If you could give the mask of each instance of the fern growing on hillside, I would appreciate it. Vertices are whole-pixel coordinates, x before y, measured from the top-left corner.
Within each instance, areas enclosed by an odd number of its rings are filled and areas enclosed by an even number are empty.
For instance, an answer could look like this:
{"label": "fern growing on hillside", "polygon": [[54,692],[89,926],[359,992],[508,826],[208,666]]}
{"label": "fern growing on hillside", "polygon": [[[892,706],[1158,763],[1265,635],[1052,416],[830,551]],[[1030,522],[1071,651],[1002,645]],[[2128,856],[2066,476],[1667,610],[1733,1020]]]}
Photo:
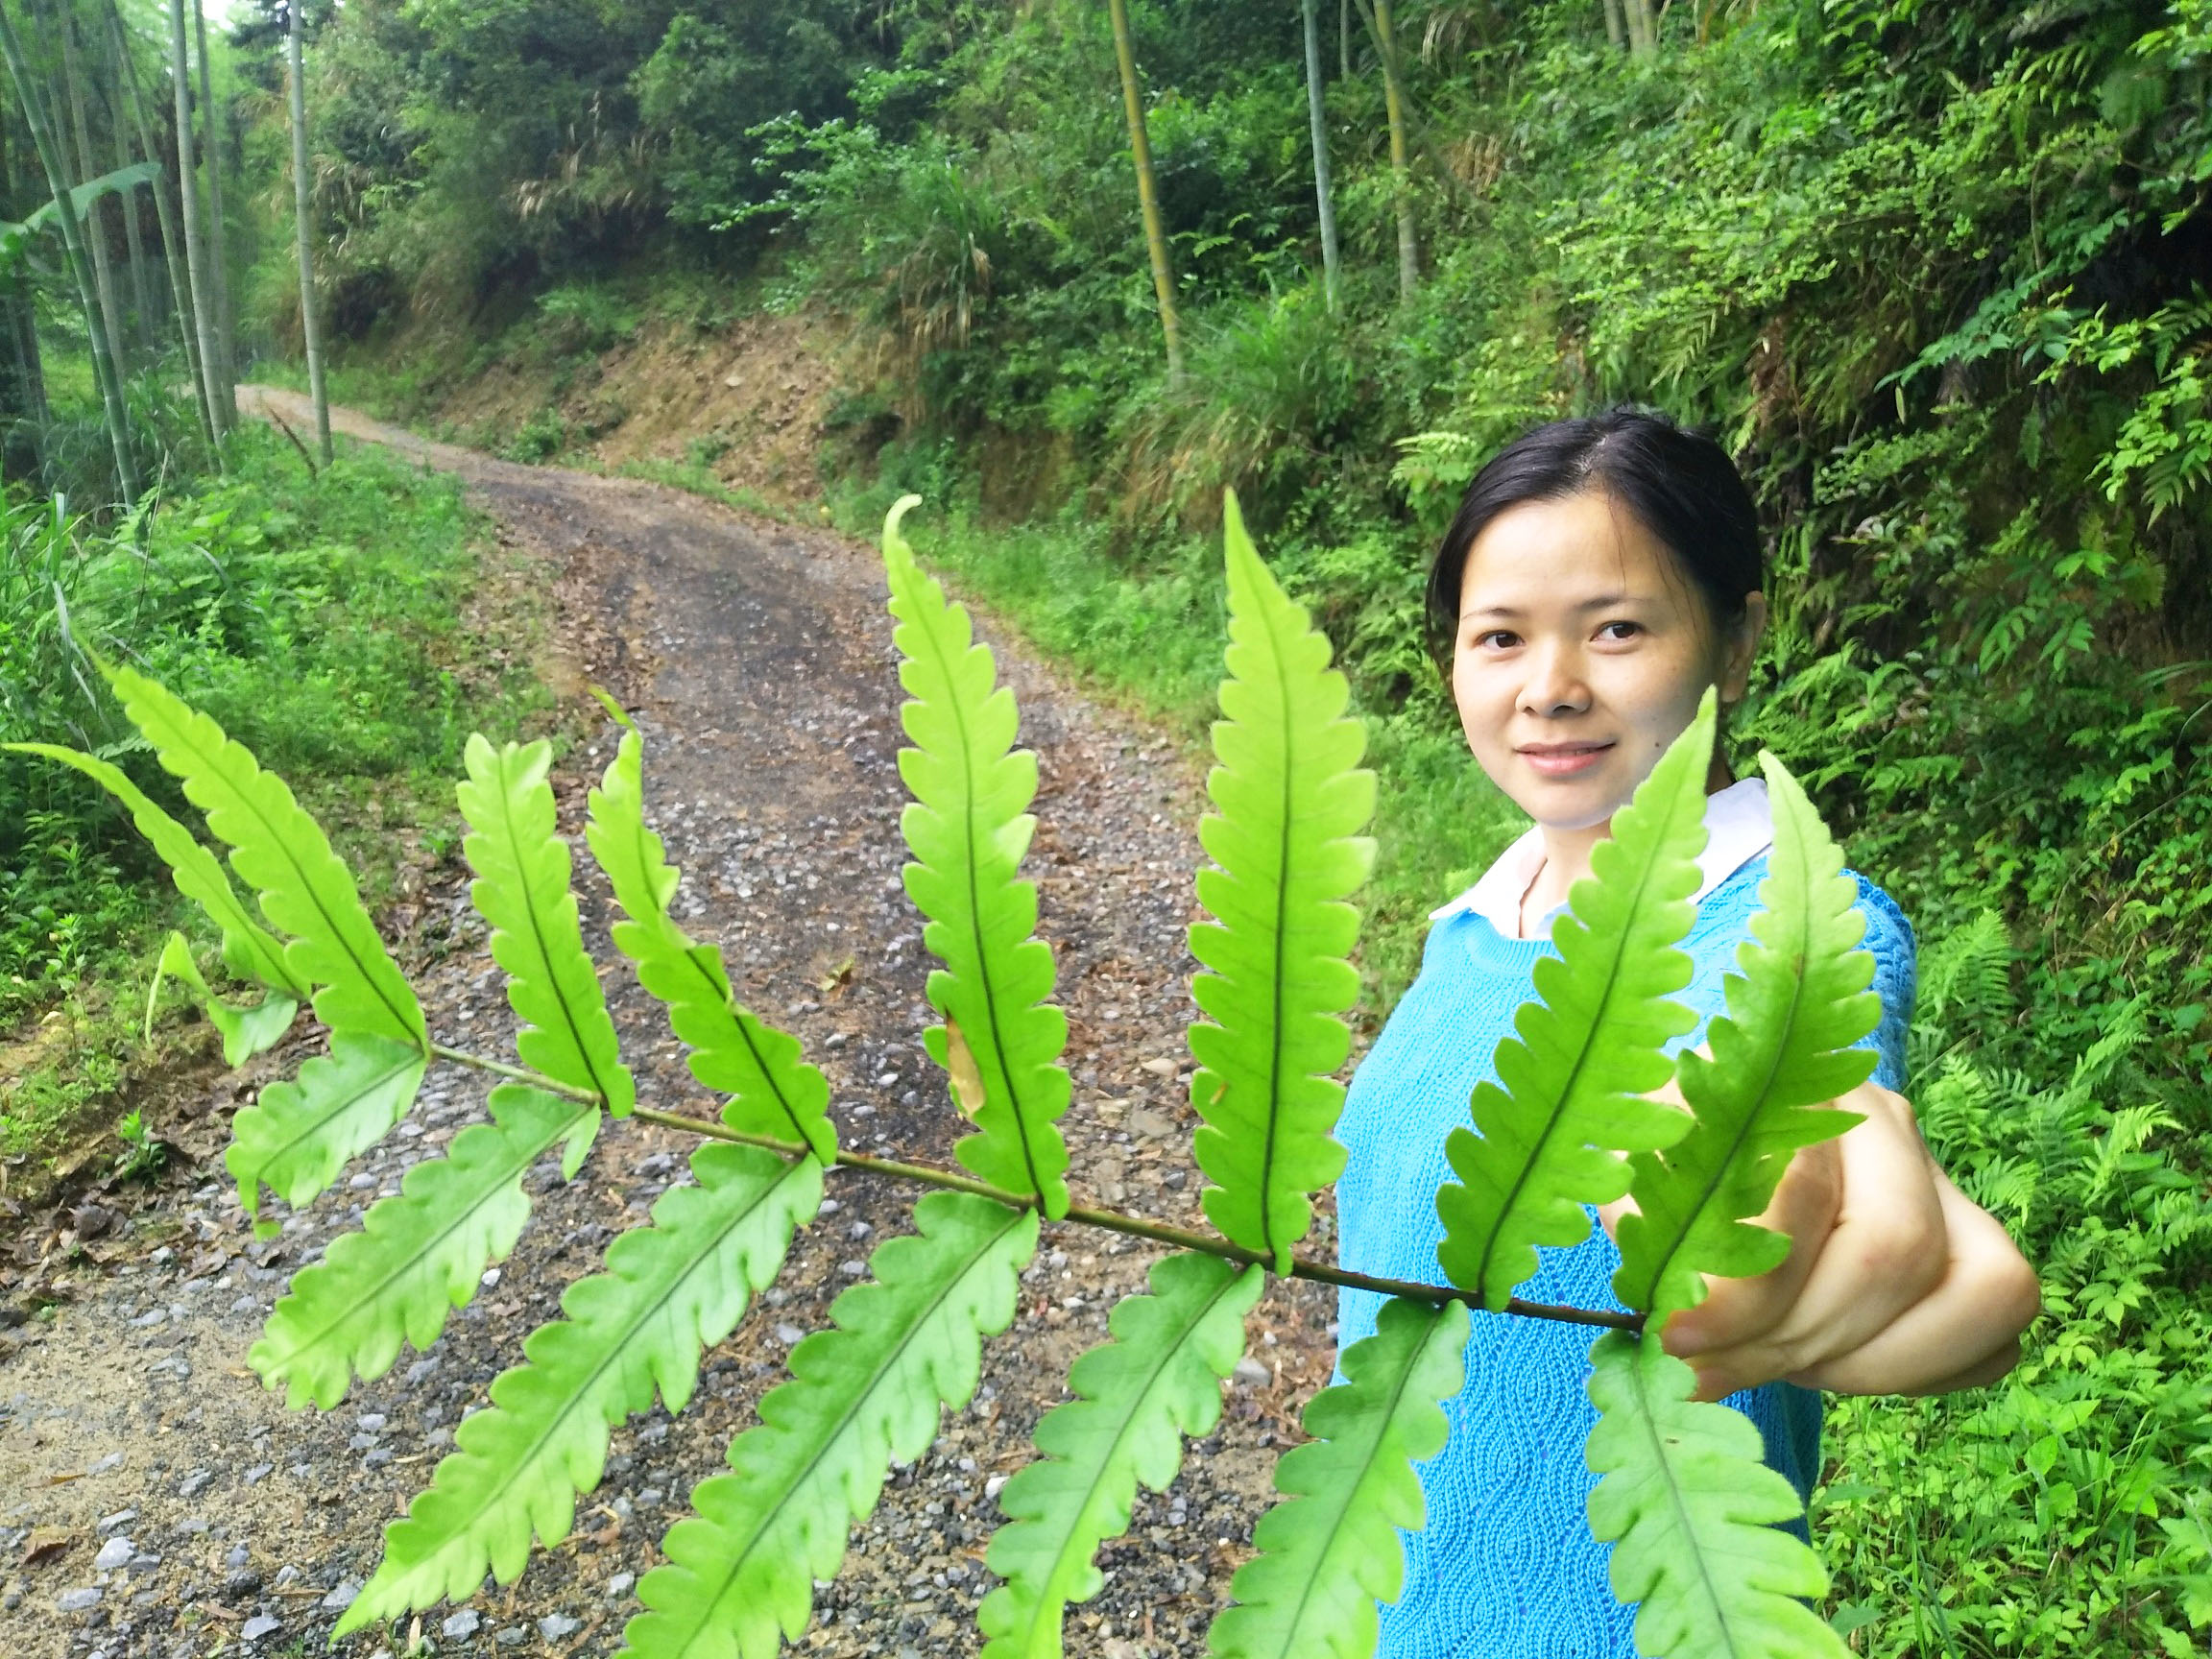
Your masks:
{"label": "fern growing on hillside", "polygon": [[[648,1659],[765,1659],[798,1635],[896,1459],[915,1457],[975,1387],[984,1339],[1007,1326],[1041,1221],[1065,1218],[1173,1242],[1035,1431],[1042,1457],[1006,1485],[988,1564],[1004,1580],[978,1610],[989,1659],[1054,1659],[1066,1608],[1099,1590],[1098,1548],[1127,1528],[1137,1488],[1172,1482],[1188,1438],[1210,1432],[1268,1275],[1313,1275],[1392,1293],[1276,1469],[1279,1493],[1209,1640],[1221,1659],[1363,1655],[1403,1578],[1398,1531],[1422,1524],[1417,1463],[1442,1448],[1470,1320],[1536,1311],[1594,1327],[1591,1519],[1648,1655],[1836,1655],[1842,1645],[1802,1603],[1827,1582],[1811,1550],[1772,1525],[1798,1512],[1740,1414],[1690,1400],[1690,1372],[1642,1334],[1644,1318],[1694,1304],[1708,1275],[1762,1272],[1785,1242],[1752,1224],[1793,1152],[1850,1121],[1819,1107],[1863,1075],[1869,971],[1839,854],[1786,772],[1767,759],[1777,808],[1773,872],[1706,1061],[1665,1053],[1692,1021],[1678,1003],[1714,718],[1711,702],[1617,818],[1495,1069],[1448,1148],[1455,1179],[1437,1195],[1449,1286],[1387,1286],[1299,1259],[1315,1193],[1334,1179],[1353,944],[1375,786],[1325,641],[1252,547],[1231,497],[1226,518],[1230,645],[1199,880],[1193,1097],[1209,1234],[1069,1207],[1064,1021],[1023,859],[1038,772],[988,650],[898,534],[904,499],[885,523],[884,555],[905,690],[906,888],[927,920],[932,1053],[975,1129],[956,1149],[967,1174],[897,1166],[935,1187],[810,1336],[666,1539],[625,1639]],[[705,1351],[732,1333],[821,1207],[825,1168],[875,1165],[837,1147],[824,1079],[792,1040],[737,1002],[720,954],[672,920],[679,875],[644,818],[641,737],[629,723],[590,804],[586,838],[622,910],[612,937],[689,1050],[692,1075],[726,1098],[716,1122],[641,1105],[581,932],[542,745],[469,744],[461,798],[477,904],[519,1022],[516,1063],[439,1046],[320,828],[217,724],[131,670],[113,669],[114,691],[252,893],[267,926],[252,918],[214,854],[103,760],[37,747],[112,789],[221,935],[224,966],[267,990],[259,1011],[216,1002],[180,939],[163,962],[199,990],[235,1059],[267,1043],[311,999],[328,1048],[237,1116],[228,1164],[251,1211],[264,1187],[301,1205],[404,1118],[433,1063],[495,1070],[489,1111],[295,1279],[249,1358],[268,1385],[324,1408],[431,1339],[520,1235],[526,1169],[556,1148],[576,1175],[606,1114],[697,1132],[693,1185],[670,1189],[534,1334],[386,1540],[382,1564],[339,1623],[341,1635],[511,1579],[569,1532],[624,1417],[690,1400]],[[1588,1206],[1633,1193],[1618,1289],[1634,1312],[1525,1308],[1512,1296],[1545,1246],[1584,1237]],[[1674,1075],[1690,1113],[1648,1098]]]}

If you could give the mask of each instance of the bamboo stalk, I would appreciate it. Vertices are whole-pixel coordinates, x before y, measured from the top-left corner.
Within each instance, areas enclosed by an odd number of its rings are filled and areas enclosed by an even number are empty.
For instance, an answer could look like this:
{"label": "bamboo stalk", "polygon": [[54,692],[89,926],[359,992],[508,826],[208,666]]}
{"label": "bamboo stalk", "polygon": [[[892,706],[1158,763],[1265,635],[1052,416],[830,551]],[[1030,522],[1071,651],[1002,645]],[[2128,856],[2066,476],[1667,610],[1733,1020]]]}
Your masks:
{"label": "bamboo stalk", "polygon": [[1410,300],[1418,283],[1419,266],[1417,234],[1412,204],[1406,128],[1405,101],[1389,0],[1374,0],[1374,18],[1383,74],[1398,237],[1400,292],[1402,301]]}
{"label": "bamboo stalk", "polygon": [[1183,373],[1179,318],[1174,297],[1174,282],[1159,210],[1141,89],[1138,83],[1125,0],[1109,0],[1109,9],[1150,263],[1164,336],[1170,384],[1180,384]]}
{"label": "bamboo stalk", "polygon": [[310,192],[307,178],[308,152],[305,124],[301,0],[288,0],[288,82],[296,216],[296,231],[303,341],[317,427],[318,446],[325,467],[334,458],[309,236]]}
{"label": "bamboo stalk", "polygon": [[1329,308],[1334,311],[1339,303],[1340,276],[1337,232],[1334,206],[1323,86],[1316,0],[1301,0],[1310,126],[1323,258],[1325,294]]}
{"label": "bamboo stalk", "polygon": [[191,92],[183,0],[170,0],[171,65],[174,90],[180,211],[202,378],[210,428],[217,442],[235,425],[235,402],[226,406],[214,334],[214,312],[201,231],[194,156],[194,129],[190,111]]}
{"label": "bamboo stalk", "polygon": [[[120,307],[116,294],[105,221],[105,197],[87,202],[84,228],[94,275],[94,291],[100,306],[100,319],[118,375],[124,373],[127,360]],[[63,88],[74,132],[74,168],[77,183],[88,183],[96,177],[97,167],[92,147],[84,90],[84,76],[78,62],[75,40],[76,25],[65,0],[56,7],[55,28],[61,49]],[[60,147],[67,156],[70,148],[65,141]]]}
{"label": "bamboo stalk", "polygon": [[227,220],[224,205],[222,123],[213,96],[204,0],[196,0],[193,7],[198,49],[200,88],[206,137],[204,159],[206,167],[209,224],[209,260],[212,282],[220,406],[228,429],[236,427],[236,371],[234,355],[235,328],[228,269]]}
{"label": "bamboo stalk", "polygon": [[[132,332],[141,357],[150,362],[157,350],[157,323],[154,291],[147,273],[147,258],[137,189],[133,187],[123,193],[120,204],[131,273],[135,325]],[[124,109],[123,72],[110,44],[111,82],[106,101],[117,170],[128,168],[133,161]]]}

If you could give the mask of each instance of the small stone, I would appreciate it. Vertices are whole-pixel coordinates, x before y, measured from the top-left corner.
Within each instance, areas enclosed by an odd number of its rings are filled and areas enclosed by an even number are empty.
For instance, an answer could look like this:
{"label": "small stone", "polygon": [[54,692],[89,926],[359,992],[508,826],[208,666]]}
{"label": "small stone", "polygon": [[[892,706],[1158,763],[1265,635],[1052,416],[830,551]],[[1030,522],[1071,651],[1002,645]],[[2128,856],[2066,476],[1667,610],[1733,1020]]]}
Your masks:
{"label": "small stone", "polygon": [[103,1535],[112,1532],[118,1528],[127,1525],[136,1518],[137,1512],[134,1508],[126,1508],[105,1517],[96,1522],[96,1532]]}
{"label": "small stone", "polygon": [[264,1462],[251,1467],[245,1471],[243,1478],[246,1484],[250,1486],[255,1485],[274,1471],[274,1464]]}
{"label": "small stone", "polygon": [[251,1557],[248,1546],[242,1543],[232,1547],[226,1556],[226,1565],[232,1570],[240,1570],[249,1566]]}
{"label": "small stone", "polygon": [[438,1368],[439,1360],[435,1358],[425,1358],[411,1363],[405,1375],[404,1382],[410,1387],[419,1385],[428,1379]]}
{"label": "small stone", "polygon": [[628,1572],[622,1572],[614,1575],[610,1578],[606,1587],[606,1594],[611,1598],[617,1598],[627,1595],[636,1583],[636,1575]]}
{"label": "small stone", "polygon": [[659,1506],[662,1503],[664,1495],[660,1487],[647,1486],[637,1492],[636,1501],[639,1506],[650,1508]]}
{"label": "small stone", "polygon": [[343,1611],[357,1597],[361,1588],[361,1581],[351,1578],[343,1578],[322,1600],[321,1605],[325,1610]]}
{"label": "small stone", "polygon": [[231,1572],[226,1579],[224,1587],[224,1599],[230,1600],[243,1599],[258,1592],[263,1582],[261,1574],[252,1569],[243,1567]]}
{"label": "small stone", "polygon": [[1180,1168],[1174,1168],[1166,1172],[1163,1178],[1163,1184],[1168,1190],[1181,1191],[1186,1188],[1188,1180],[1187,1170]]}
{"label": "small stone", "polygon": [[262,1614],[248,1619],[240,1630],[240,1637],[244,1642],[252,1643],[279,1632],[281,1628],[281,1622],[272,1615]]}
{"label": "small stone", "polygon": [[102,1590],[96,1587],[84,1587],[62,1592],[57,1599],[57,1607],[62,1613],[72,1613],[88,1611],[97,1606],[103,1596]]}
{"label": "small stone", "polygon": [[839,1262],[838,1271],[842,1276],[857,1278],[864,1275],[867,1270],[865,1262],[855,1259]]}
{"label": "small stone", "polygon": [[466,1640],[474,1635],[480,1623],[480,1615],[473,1609],[464,1608],[445,1619],[441,1625],[441,1634],[448,1640],[457,1641]]}
{"label": "small stone", "polygon": [[878,1075],[875,1081],[877,1086],[880,1088],[888,1088],[894,1086],[898,1081],[898,1073],[894,1071],[886,1071]]}
{"label": "small stone", "polygon": [[209,1524],[202,1517],[188,1517],[177,1523],[175,1530],[181,1534],[205,1534],[209,1529]]}
{"label": "small stone", "polygon": [[364,1414],[358,1419],[357,1426],[361,1431],[373,1434],[381,1434],[387,1426],[387,1418],[381,1413],[370,1412]]}
{"label": "small stone", "polygon": [[1238,1358],[1233,1374],[1236,1382],[1252,1386],[1263,1385],[1273,1381],[1273,1374],[1268,1366],[1249,1356]]}
{"label": "small stone", "polygon": [[579,1629],[579,1621],[565,1614],[555,1613],[546,1616],[539,1621],[539,1629],[542,1638],[549,1642],[559,1641]]}
{"label": "small stone", "polygon": [[161,1555],[142,1551],[134,1553],[128,1565],[128,1570],[134,1575],[143,1575],[158,1569],[162,1560]]}
{"label": "small stone", "polygon": [[176,1492],[180,1500],[189,1502],[205,1492],[214,1481],[213,1472],[205,1469],[199,1469],[191,1472],[180,1482]]}
{"label": "small stone", "polygon": [[493,1639],[496,1644],[502,1647],[517,1647],[528,1639],[528,1631],[524,1626],[512,1625],[503,1628],[496,1632]]}
{"label": "small stone", "polygon": [[1176,1128],[1175,1122],[1164,1114],[1145,1107],[1139,1107],[1128,1115],[1126,1125],[1132,1134],[1153,1139],[1165,1139],[1174,1135]]}
{"label": "small stone", "polygon": [[995,1474],[987,1479],[985,1485],[985,1499],[995,1501],[1010,1478],[1005,1474]]}
{"label": "small stone", "polygon": [[108,1539],[95,1556],[94,1567],[96,1571],[110,1572],[120,1569],[128,1563],[135,1552],[132,1541],[127,1536],[119,1534]]}
{"label": "small stone", "polygon": [[797,1344],[806,1334],[802,1329],[787,1323],[780,1323],[775,1330],[775,1334],[779,1340],[788,1346]]}
{"label": "small stone", "polygon": [[301,1570],[296,1566],[286,1565],[279,1570],[275,1581],[276,1588],[280,1590],[298,1581],[301,1575]]}

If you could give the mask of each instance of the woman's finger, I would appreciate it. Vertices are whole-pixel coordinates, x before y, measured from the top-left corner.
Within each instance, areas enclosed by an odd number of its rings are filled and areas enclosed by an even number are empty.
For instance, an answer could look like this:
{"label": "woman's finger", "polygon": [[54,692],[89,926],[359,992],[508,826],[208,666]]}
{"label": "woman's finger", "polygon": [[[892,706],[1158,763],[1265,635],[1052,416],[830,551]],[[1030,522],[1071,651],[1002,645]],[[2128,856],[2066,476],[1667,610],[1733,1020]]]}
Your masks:
{"label": "woman's finger", "polygon": [[1791,1380],[1839,1393],[1933,1393],[1993,1382],[2018,1360],[2018,1337],[2040,1310],[2040,1291],[2033,1273],[1999,1222],[1965,1197],[1938,1170],[1937,1190],[1944,1212],[1949,1250],[1944,1277],[1932,1292],[1866,1342],[1792,1375]]}
{"label": "woman's finger", "polygon": [[1836,1142],[1803,1148],[1792,1160],[1758,1225],[1789,1237],[1791,1243],[1785,1260],[1768,1273],[1750,1278],[1706,1277],[1707,1298],[1695,1308],[1672,1314],[1662,1331],[1663,1347],[1683,1358],[1751,1342],[1774,1329],[1796,1302],[1839,1217],[1842,1190],[1840,1157]]}
{"label": "woman's finger", "polygon": [[1908,1101],[1889,1091],[1868,1083],[1837,1103],[1863,1114],[1865,1119],[1835,1142],[1843,1185],[1837,1218],[1796,1297],[1778,1322],[1744,1339],[1688,1354],[1700,1373],[1700,1396],[1714,1398],[1779,1377],[1806,1372],[1864,1345],[1935,1288],[1949,1263],[1944,1209],[1936,1189],[1940,1174],[1925,1152]]}

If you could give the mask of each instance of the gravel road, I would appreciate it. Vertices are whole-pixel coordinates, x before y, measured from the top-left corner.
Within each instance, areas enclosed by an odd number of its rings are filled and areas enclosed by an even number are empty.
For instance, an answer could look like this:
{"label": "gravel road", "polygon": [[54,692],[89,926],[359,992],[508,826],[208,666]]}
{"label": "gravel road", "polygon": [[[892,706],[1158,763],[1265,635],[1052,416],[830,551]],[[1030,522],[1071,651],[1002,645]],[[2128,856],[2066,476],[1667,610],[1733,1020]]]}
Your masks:
{"label": "gravel road", "polygon": [[[244,1366],[248,1350],[287,1278],[485,1107],[481,1074],[435,1070],[410,1120],[269,1241],[254,1241],[217,1162],[227,1115],[315,1050],[299,1026],[293,1044],[181,1101],[172,1138],[201,1161],[129,1215],[85,1218],[85,1255],[17,1266],[61,1302],[0,1337],[0,1652],[177,1659],[316,1648],[378,1555],[378,1529],[421,1488],[452,1431],[574,1279],[685,1169],[689,1138],[633,1121],[611,1126],[573,1185],[548,1164],[530,1175],[535,1212],[518,1250],[434,1342],[327,1413],[287,1413]],[[748,517],[657,486],[493,461],[338,413],[337,427],[455,470],[559,597],[568,678],[610,685],[646,732],[648,807],[687,874],[679,912],[692,932],[721,943],[743,998],[799,1036],[830,1079],[844,1144],[947,1164],[958,1121],[917,1039],[926,1020],[919,919],[901,891],[895,659],[875,552],[838,537]],[[1075,1101],[1066,1120],[1077,1197],[1197,1225],[1184,1044],[1200,762],[1057,679],[984,618],[1044,770],[1032,873],[1070,1022]],[[700,1395],[679,1418],[658,1408],[615,1431],[606,1479],[580,1503],[577,1532],[508,1585],[425,1614],[416,1630],[350,1637],[352,1655],[613,1653],[661,1537],[781,1372],[781,1360],[884,1235],[909,1229],[912,1191],[842,1170],[774,1291],[705,1362]],[[1014,1327],[986,1345],[981,1391],[919,1463],[896,1472],[797,1651],[892,1658],[973,1652],[998,1484],[1028,1458],[1028,1434],[1119,1295],[1140,1287],[1153,1249],[1072,1227],[1047,1227]],[[1106,1590],[1068,1619],[1069,1652],[1113,1659],[1195,1654],[1262,1509],[1273,1457],[1331,1364],[1331,1299],[1313,1286],[1276,1286],[1251,1317],[1250,1345],[1215,1435],[1194,1445],[1169,1492],[1142,1496],[1130,1535],[1103,1551]],[[417,981],[437,1040],[508,1055],[514,1023],[454,862],[425,871],[386,926]],[[577,836],[585,789],[612,753],[612,729],[556,770],[565,831],[577,840],[586,922],[644,1101],[672,1110],[705,1107],[661,1016],[605,944],[606,896]],[[302,429],[303,404],[286,393],[242,389]]]}

